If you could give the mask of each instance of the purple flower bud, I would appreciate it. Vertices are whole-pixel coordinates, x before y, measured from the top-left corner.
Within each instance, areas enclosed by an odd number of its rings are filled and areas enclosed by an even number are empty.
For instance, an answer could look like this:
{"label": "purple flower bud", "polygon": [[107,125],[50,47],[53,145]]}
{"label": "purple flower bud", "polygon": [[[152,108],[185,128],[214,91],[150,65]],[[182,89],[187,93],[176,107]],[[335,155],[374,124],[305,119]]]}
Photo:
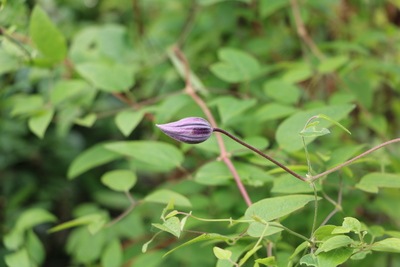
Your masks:
{"label": "purple flower bud", "polygon": [[213,129],[208,121],[202,118],[196,117],[188,117],[175,122],[164,124],[156,124],[156,126],[160,128],[165,134],[178,141],[191,144],[195,144],[200,143],[205,141],[209,138],[213,131]]}

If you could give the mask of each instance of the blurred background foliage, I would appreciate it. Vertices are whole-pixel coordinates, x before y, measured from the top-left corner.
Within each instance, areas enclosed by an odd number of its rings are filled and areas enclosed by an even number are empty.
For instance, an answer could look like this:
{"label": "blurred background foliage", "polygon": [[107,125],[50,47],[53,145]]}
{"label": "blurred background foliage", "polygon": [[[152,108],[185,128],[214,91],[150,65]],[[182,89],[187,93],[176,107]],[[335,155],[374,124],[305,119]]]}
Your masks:
{"label": "blurred background foliage", "polygon": [[[183,67],[174,54],[172,46],[180,47],[190,63],[193,85],[211,109],[220,127],[231,131],[259,148],[268,149],[267,153],[305,174],[307,167],[298,132],[312,114],[325,113],[342,122],[352,133],[351,137],[337,128],[308,145],[315,173],[342,162],[372,146],[400,136],[400,1],[378,0],[291,0],[194,0],[176,1],[154,0],[41,0],[2,0],[0,15],[0,186],[0,230],[4,240],[0,250],[0,266],[5,266],[4,256],[16,250],[21,253],[7,261],[19,267],[30,261],[39,266],[180,266],[213,266],[217,262],[210,247],[194,244],[161,259],[164,252],[197,235],[189,232],[179,239],[165,234],[158,237],[147,253],[142,254],[141,248],[153,235],[151,223],[158,222],[166,201],[165,195],[148,197],[163,188],[184,195],[180,208],[206,218],[240,218],[247,208],[227,170],[219,164],[215,137],[198,146],[178,144],[162,134],[154,125],[190,116],[204,117],[202,111],[183,90],[185,86]],[[368,156],[362,162],[324,179],[323,187],[326,194],[335,199],[339,191],[343,194],[342,210],[328,224],[341,225],[344,216],[354,216],[367,225],[379,225],[388,230],[398,230],[400,226],[400,198],[398,188],[381,188],[378,194],[366,193],[354,187],[367,172],[400,173],[400,152],[397,144]],[[253,201],[280,194],[312,192],[266,162],[226,139],[227,147]],[[94,235],[90,234],[86,226],[99,221],[90,219],[81,226],[50,234],[46,231],[54,225],[92,214],[100,215],[100,228],[121,214],[132,204],[122,190],[113,190],[100,178],[107,172],[120,169],[132,171],[130,193],[136,204],[128,216]],[[400,256],[375,253],[360,261],[348,261],[345,266],[395,266],[400,264]],[[196,231],[226,234],[244,231],[242,226],[227,230],[226,224],[213,224],[189,220],[186,228]],[[306,234],[312,222],[312,207],[285,220],[289,228]],[[276,254],[282,265],[300,241],[287,235]],[[327,201],[320,204],[319,221],[323,220],[335,207]],[[117,145],[126,140],[137,141],[134,151],[123,153]],[[218,266],[230,266],[219,261]]]}

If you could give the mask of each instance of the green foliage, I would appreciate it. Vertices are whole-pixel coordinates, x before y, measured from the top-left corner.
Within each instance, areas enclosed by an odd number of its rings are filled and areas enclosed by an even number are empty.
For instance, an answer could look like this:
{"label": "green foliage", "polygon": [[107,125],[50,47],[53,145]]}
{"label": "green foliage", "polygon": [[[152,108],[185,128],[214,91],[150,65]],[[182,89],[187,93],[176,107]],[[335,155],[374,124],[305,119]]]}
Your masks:
{"label": "green foliage", "polygon": [[[300,1],[296,0],[252,1],[201,0],[183,1],[145,0],[123,1],[48,1],[0,0],[0,215],[1,225],[0,266],[21,267],[30,266],[194,266],[279,266],[373,266],[400,265],[400,194],[400,153],[398,147],[400,127],[400,75],[399,25],[395,15],[400,8],[396,1]],[[216,133],[199,145],[181,144],[168,138],[155,125],[195,116],[206,118],[216,127],[228,131],[298,174],[303,179],[296,179],[281,168],[226,136]],[[385,148],[362,153],[384,143]]]}

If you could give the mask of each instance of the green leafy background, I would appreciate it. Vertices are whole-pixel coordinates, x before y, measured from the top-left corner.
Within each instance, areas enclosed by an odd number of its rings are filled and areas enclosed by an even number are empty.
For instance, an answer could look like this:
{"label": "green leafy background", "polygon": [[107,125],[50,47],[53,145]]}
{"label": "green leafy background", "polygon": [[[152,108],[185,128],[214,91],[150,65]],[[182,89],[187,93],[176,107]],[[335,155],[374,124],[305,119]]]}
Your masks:
{"label": "green leafy background", "polygon": [[[400,145],[393,144],[317,181],[315,198],[312,188],[224,136],[227,152],[254,204],[248,207],[242,198],[231,173],[222,160],[215,135],[200,145],[180,144],[164,135],[155,125],[191,116],[206,117],[199,105],[184,89],[187,76],[196,93],[209,108],[219,127],[228,130],[304,176],[308,171],[307,160],[300,134],[309,118],[322,113],[351,131],[351,136],[329,120],[322,120],[303,131],[314,175],[333,167],[382,142],[400,137],[400,1],[240,0],[207,0],[167,1],[163,0],[43,1],[0,1],[0,228],[2,239],[0,246],[0,266],[20,267],[31,266],[212,266],[225,267],[238,263],[242,266],[335,266],[345,262],[345,266],[400,266]],[[309,238],[313,231],[317,244],[312,251],[300,236]],[[186,56],[189,67],[176,52],[177,47]],[[314,214],[316,202],[318,206],[316,219]],[[307,35],[298,35],[304,29]]]}

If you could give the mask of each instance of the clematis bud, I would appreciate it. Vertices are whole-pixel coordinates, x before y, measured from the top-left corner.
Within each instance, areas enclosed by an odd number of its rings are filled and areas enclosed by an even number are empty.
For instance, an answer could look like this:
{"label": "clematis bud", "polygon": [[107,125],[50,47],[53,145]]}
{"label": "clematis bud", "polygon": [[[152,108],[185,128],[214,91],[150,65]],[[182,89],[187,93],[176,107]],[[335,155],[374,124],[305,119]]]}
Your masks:
{"label": "clematis bud", "polygon": [[209,138],[213,131],[213,129],[208,121],[202,118],[196,117],[188,117],[175,122],[164,124],[156,124],[156,126],[160,128],[165,134],[178,141],[191,144],[195,144],[200,143],[205,141]]}

